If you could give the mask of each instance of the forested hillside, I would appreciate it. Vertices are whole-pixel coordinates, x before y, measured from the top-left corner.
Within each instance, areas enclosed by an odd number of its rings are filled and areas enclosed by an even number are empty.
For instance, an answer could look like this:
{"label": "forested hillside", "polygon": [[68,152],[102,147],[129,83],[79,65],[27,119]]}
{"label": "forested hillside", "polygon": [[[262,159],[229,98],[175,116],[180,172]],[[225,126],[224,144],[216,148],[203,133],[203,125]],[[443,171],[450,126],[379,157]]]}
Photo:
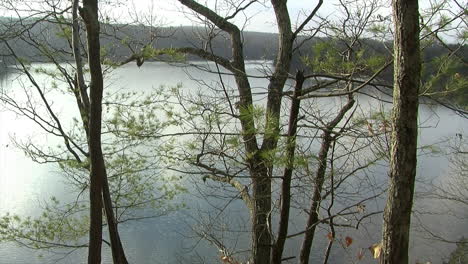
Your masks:
{"label": "forested hillside", "polygon": [[[204,27],[184,27],[172,28],[168,27],[158,28],[141,25],[132,25],[102,24],[101,45],[101,52],[111,54],[113,62],[124,61],[133,54],[143,53],[149,42],[154,49],[166,49],[186,47],[208,48],[205,40],[210,33]],[[440,44],[427,42],[422,48],[423,64],[422,81],[431,85],[425,89],[427,94],[436,99],[452,103],[466,109],[468,105],[468,85],[463,77],[468,76],[468,68],[466,64],[468,60],[468,46],[464,45],[457,49],[457,45],[450,45],[444,46]],[[346,49],[345,44],[338,41],[325,38],[309,38],[298,36],[298,41],[302,43],[292,58],[291,74],[300,69],[309,72],[313,71],[307,61],[335,51],[336,61],[339,61],[339,52]],[[250,32],[243,32],[244,50],[245,60],[275,60],[278,49],[277,34],[270,33]],[[31,23],[32,27],[29,33],[32,38],[44,38],[44,30],[51,50],[64,48],[68,45],[62,29],[55,23],[42,21]],[[361,39],[360,43],[363,57],[375,62],[391,57],[392,43],[369,39]],[[31,62],[45,62],[48,58],[31,47],[35,45],[29,39],[18,39],[9,41],[15,45],[17,54]],[[225,57],[231,57],[231,48],[229,39],[225,32],[220,32],[214,35],[209,47],[214,54]],[[391,84],[393,80],[393,66],[392,64],[377,77],[385,84]],[[21,28],[18,21],[2,18],[2,30],[11,32],[11,28],[17,26]],[[3,62],[8,65],[12,62],[12,58],[2,47]],[[200,60],[200,56],[188,55],[184,59],[191,60]],[[449,61],[444,61],[451,50],[457,50]],[[148,60],[167,60],[167,56],[152,57]],[[314,73],[325,72],[330,69],[321,69],[313,68]],[[66,60],[71,57],[58,57],[57,61]],[[318,52],[317,46],[322,46]]]}

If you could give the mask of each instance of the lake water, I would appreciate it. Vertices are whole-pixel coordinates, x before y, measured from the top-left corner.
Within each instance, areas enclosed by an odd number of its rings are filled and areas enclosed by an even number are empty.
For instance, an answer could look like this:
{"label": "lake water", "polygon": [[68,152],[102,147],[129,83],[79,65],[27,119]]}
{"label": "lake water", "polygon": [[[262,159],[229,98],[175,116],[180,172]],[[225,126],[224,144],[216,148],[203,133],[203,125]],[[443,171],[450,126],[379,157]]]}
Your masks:
{"label": "lake water", "polygon": [[[67,186],[58,168],[50,164],[38,164],[33,162],[14,146],[11,137],[21,140],[29,139],[38,144],[58,144],[57,139],[46,134],[34,123],[2,107],[0,113],[0,216],[8,212],[22,216],[41,214],[40,204],[52,196],[65,200],[69,200],[75,197],[71,188]],[[182,182],[190,192],[176,199],[187,203],[187,208],[163,217],[143,220],[135,223],[121,224],[120,229],[130,263],[219,263],[217,249],[195,237],[192,231],[192,226],[198,226],[197,219],[203,211],[210,211],[212,204],[191,194],[197,194],[197,188],[204,188],[200,179],[197,184],[192,179]],[[413,235],[410,247],[411,253],[411,263],[429,261],[440,264],[443,257],[447,257],[454,248],[453,244],[442,243],[428,238],[428,233],[421,231],[422,227],[421,223],[432,231],[450,240],[457,240],[462,236],[468,237],[467,212],[454,204],[424,199],[419,195],[416,200],[413,222]],[[444,154],[450,142],[457,139],[456,133],[467,137],[468,122],[450,110],[442,107],[421,105],[419,119],[422,127],[419,140],[420,145],[434,145],[442,151],[431,155],[421,151],[418,167],[418,190],[422,191],[427,189],[427,183],[445,182],[451,175],[449,158]],[[179,67],[156,63],[146,63],[140,68],[133,65],[128,65],[114,71],[107,81],[109,91],[115,91],[121,88],[132,91],[147,91],[160,85],[173,86],[181,84],[183,92],[199,90],[200,80],[210,85],[218,81],[218,76],[201,71],[193,67]],[[352,236],[355,241],[351,247],[345,249],[336,244],[333,250],[331,263],[375,263],[367,249],[372,244],[378,242],[381,232],[381,213],[368,219],[358,230],[348,229],[340,229],[340,236]],[[20,247],[16,243],[0,243],[0,264],[45,263],[84,263],[86,258],[86,250],[80,249],[65,257],[52,250],[40,252]],[[242,204],[237,200],[228,205],[225,212],[218,216],[220,221],[235,223],[240,227],[249,225],[249,220]],[[54,106],[68,125],[76,114],[73,100],[51,93],[52,98],[63,98],[54,102]],[[313,260],[320,260],[325,250],[327,230],[318,228],[312,255]],[[2,81],[2,89],[20,94],[19,82],[24,79],[13,74]],[[362,112],[381,107],[389,109],[389,105],[381,105],[371,98],[361,94],[358,99]],[[260,105],[262,102],[267,80],[259,78],[251,78],[252,86]],[[293,211],[290,233],[302,230],[304,224],[303,215]],[[231,245],[236,244],[239,249],[248,249],[248,235],[241,233],[235,238],[229,238]],[[296,255],[300,246],[300,239],[288,241],[284,256]],[[385,179],[386,171],[385,163],[381,163],[372,170],[376,178]],[[250,63],[247,68],[252,75],[261,75],[262,71],[257,63]],[[318,99],[316,104],[325,108],[336,100],[333,99]],[[384,196],[368,205],[382,210]],[[366,250],[365,258],[357,262],[356,253],[361,247]],[[104,245],[104,263],[111,263],[109,251]],[[234,84],[232,78],[225,77],[224,83],[229,86]]]}

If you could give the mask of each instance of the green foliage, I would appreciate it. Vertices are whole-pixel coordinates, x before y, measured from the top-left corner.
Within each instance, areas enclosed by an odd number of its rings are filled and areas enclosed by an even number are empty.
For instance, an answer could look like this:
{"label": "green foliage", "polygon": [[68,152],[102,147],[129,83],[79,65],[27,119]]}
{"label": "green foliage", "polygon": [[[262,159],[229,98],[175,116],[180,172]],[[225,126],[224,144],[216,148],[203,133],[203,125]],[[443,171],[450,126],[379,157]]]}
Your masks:
{"label": "green foliage", "polygon": [[374,52],[370,52],[366,47],[347,53],[345,52],[345,48],[337,42],[330,40],[318,42],[312,46],[312,54],[303,58],[304,63],[316,73],[332,74],[336,74],[340,75],[345,74],[370,74],[382,67],[385,63],[386,59],[382,54],[378,54]]}
{"label": "green foliage", "polygon": [[424,81],[421,91],[424,94],[437,98],[441,98],[446,101],[452,102],[459,106],[464,107],[466,110],[468,106],[468,72],[466,69],[465,65],[457,56],[451,55],[445,55],[433,58],[423,65],[422,78]]}
{"label": "green foliage", "polygon": [[24,57],[19,57],[18,56],[17,61],[20,63],[25,65],[27,69],[29,69],[31,65],[31,61],[28,59]]}
{"label": "green foliage", "polygon": [[226,140],[226,144],[230,145],[229,146],[233,148],[237,148],[241,147],[241,138],[240,140],[239,136],[228,136]]}
{"label": "green foliage", "polygon": [[[157,92],[147,94],[134,92],[128,92],[118,94],[113,96],[109,95],[104,103],[105,107],[105,112],[110,114],[105,115],[105,124],[117,137],[124,137],[133,140],[138,140],[149,139],[149,137],[157,137],[164,129],[178,125],[178,115],[170,106],[160,104],[166,97]],[[124,103],[115,103],[123,100]]]}
{"label": "green foliage", "polygon": [[[263,133],[267,133],[265,130],[265,120],[267,119],[266,115],[266,111],[263,106],[253,104],[246,107],[241,106],[239,110],[240,114],[240,118],[245,120],[249,120],[254,119],[255,130],[248,131],[250,130],[244,130],[243,133],[253,133],[255,134],[265,132]],[[252,128],[253,129],[254,125]]]}
{"label": "green foliage", "polygon": [[468,29],[464,28],[465,29],[461,29],[461,30],[458,34],[457,36],[460,41],[465,42],[468,40]]}
{"label": "green foliage", "polygon": [[106,61],[108,61],[107,57],[109,56],[108,51],[109,50],[106,46],[102,45],[100,48],[100,52],[101,58],[100,57],[101,63],[105,64]]}
{"label": "green foliage", "polygon": [[90,165],[89,160],[90,159],[85,159],[85,161],[80,162],[76,160],[70,159],[66,160],[63,160],[59,162],[59,164],[60,168],[64,169],[65,168],[81,170],[88,170]]}
{"label": "green foliage", "polygon": [[67,40],[71,40],[72,38],[72,28],[70,27],[61,27],[59,31],[55,34],[60,38],[62,38]]}
{"label": "green foliage", "polygon": [[[175,210],[182,205],[172,202],[176,195],[186,191],[179,183],[180,178],[163,175],[154,160],[139,155],[125,154],[119,155],[114,155],[106,159],[106,165],[109,170],[109,182],[114,204],[118,208],[127,208],[131,211],[130,215],[136,215],[145,216],[144,213],[150,208],[155,209],[155,214],[160,215]],[[137,213],[141,210],[141,214]]]}
{"label": "green foliage", "polygon": [[468,263],[468,239],[462,238],[457,244],[457,246],[455,250],[450,254],[449,260],[448,262],[444,262],[444,264],[461,264]]}
{"label": "green foliage", "polygon": [[88,234],[89,220],[85,212],[86,206],[81,203],[77,203],[62,205],[56,198],[52,197],[40,216],[34,217],[22,217],[15,215],[6,214],[0,218],[0,242],[18,242],[30,248],[39,249],[77,247],[83,247],[82,239]]}
{"label": "green foliage", "polygon": [[121,39],[120,43],[125,46],[128,46],[126,45],[130,44],[131,40],[128,36],[125,36],[125,37]]}
{"label": "green foliage", "polygon": [[[149,51],[146,51],[146,52],[150,57],[154,57],[162,55],[164,55],[169,58],[170,58],[171,61],[176,62],[182,62],[186,60],[186,57],[184,53],[181,53],[176,50],[177,49],[171,48],[155,49],[151,47],[151,48],[146,48],[149,47],[150,46],[145,46],[145,48],[149,49]],[[144,48],[144,52],[143,54],[145,55],[145,50]]]}
{"label": "green foliage", "polygon": [[372,24],[371,25],[369,29],[370,32],[376,35],[379,34],[385,33],[388,29],[385,25],[374,23]]}
{"label": "green foliage", "polygon": [[52,78],[56,78],[58,77],[60,73],[56,68],[52,69],[53,68],[40,67],[36,67],[38,68],[34,68],[34,72],[38,74],[42,74],[47,75],[47,76]]}
{"label": "green foliage", "polygon": [[[156,89],[153,93],[115,91],[106,94],[103,106],[103,126],[102,145],[108,176],[109,186],[118,222],[150,217],[156,217],[167,214],[184,206],[182,203],[173,201],[176,196],[186,191],[180,183],[180,178],[169,174],[161,167],[159,154],[172,155],[173,142],[159,142],[158,135],[165,129],[177,124],[177,114],[173,114],[171,118],[159,119],[171,110],[160,103],[170,97]],[[44,151],[39,145],[27,145],[24,150],[35,160],[47,160],[56,163],[61,170],[65,180],[77,197],[76,203],[65,204],[55,198],[43,209],[43,213],[37,217],[6,215],[0,219],[0,242],[11,241],[34,249],[81,247],[86,239],[89,226],[87,195],[82,195],[89,188],[89,159],[84,153],[78,152],[80,160],[74,158],[63,145],[47,147]],[[54,67],[41,66],[34,69],[33,75],[45,77],[60,91],[74,99],[73,87],[69,87],[62,74]],[[86,151],[87,147],[86,135],[80,120],[81,116],[78,114],[70,120],[72,125],[63,127],[69,138]],[[60,119],[60,113],[56,113]]]}
{"label": "green foliage", "polygon": [[158,142],[158,136],[166,129],[178,124],[176,120],[177,116],[175,113],[171,118],[164,118],[171,109],[160,103],[168,98],[159,90],[147,93],[141,92],[123,92],[113,95],[107,94],[104,106],[104,123],[107,133],[103,143],[111,190],[113,194],[113,200],[117,207],[129,208],[133,215],[136,210],[155,209],[160,212],[169,212],[181,206],[170,201],[184,190],[178,182],[179,178],[165,176],[159,162],[164,159],[162,152],[166,158],[171,155],[172,142]]}

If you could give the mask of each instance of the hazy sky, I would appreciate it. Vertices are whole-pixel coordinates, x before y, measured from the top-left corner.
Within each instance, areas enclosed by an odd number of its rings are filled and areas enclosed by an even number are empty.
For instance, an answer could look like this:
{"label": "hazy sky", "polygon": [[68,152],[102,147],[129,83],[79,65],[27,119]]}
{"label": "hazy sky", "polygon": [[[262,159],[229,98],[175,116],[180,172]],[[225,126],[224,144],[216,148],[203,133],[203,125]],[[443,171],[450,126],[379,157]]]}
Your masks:
{"label": "hazy sky", "polygon": [[[176,0],[133,0],[133,2],[129,1],[126,5],[119,8],[113,8],[111,12],[116,12],[117,17],[137,16],[136,14],[125,14],[134,12],[130,10],[138,10],[138,18],[144,20],[143,13],[152,14],[154,19],[172,26],[185,25],[189,25],[193,23],[189,18],[180,12],[182,10],[188,11]],[[275,17],[269,1],[265,1],[267,5],[255,4],[249,7],[244,14],[239,14],[235,21],[238,26],[242,26],[245,24],[246,29],[250,31],[276,32]],[[318,1],[316,0],[289,0],[288,5],[291,18],[294,24],[298,21],[302,21],[305,13],[309,13],[314,8]],[[325,0],[321,8],[319,13],[324,16],[333,16],[337,14],[339,0]],[[224,2],[221,0],[198,0],[199,3],[203,3],[208,2],[210,8],[214,9],[215,3]],[[389,15],[390,9],[386,8],[381,11]],[[233,0],[236,2],[240,2],[240,0]],[[251,19],[246,20],[247,17]],[[219,5],[217,7],[223,7]]]}
{"label": "hazy sky", "polygon": [[[124,23],[138,21],[148,25],[150,20],[154,26],[169,26],[194,25],[193,17],[188,9],[183,7],[178,0],[108,0],[106,1],[100,1],[100,7],[103,14],[107,14],[114,20],[110,22]],[[258,0],[266,5],[256,3],[251,6],[244,12],[239,14],[234,21],[239,27],[249,31],[272,32],[277,32],[277,28],[275,22],[276,19],[269,0]],[[293,24],[297,24],[303,21],[305,16],[309,14],[317,4],[318,0],[288,0],[288,7],[291,19]],[[14,6],[3,6],[3,0],[0,6],[0,16],[9,16],[16,17],[17,15],[11,8],[22,8],[26,11],[20,13],[20,15],[30,14],[30,7],[51,11],[45,5],[43,1],[33,0],[12,1]],[[337,19],[343,9],[339,4],[339,0],[325,0],[319,12],[321,16],[331,20]],[[248,2],[251,0],[196,0],[202,4],[206,4],[212,9],[217,9],[224,16],[231,14],[223,3],[228,2],[240,3],[241,2]],[[383,17],[391,16],[390,0],[381,0],[382,6],[378,13]],[[352,9],[357,3],[361,5],[375,0],[342,0],[346,5],[346,7]],[[431,3],[439,0],[419,0],[420,10],[421,11],[429,7]],[[49,0],[47,2],[69,4],[69,0]],[[109,7],[108,2],[114,3]],[[465,0],[459,0],[461,4]],[[45,13],[37,13],[41,16]]]}
{"label": "hazy sky", "polygon": [[[136,16],[127,14],[134,12],[130,10],[138,10],[138,15],[139,19],[143,20],[142,13],[152,14],[154,19],[172,26],[187,25],[193,24],[188,17],[180,12],[182,10],[188,11],[176,0],[135,0],[126,2],[119,8],[113,8],[112,11],[118,13],[117,17],[123,17]],[[238,14],[238,19],[235,20],[236,24],[241,27],[245,22],[246,29],[251,31],[276,32],[275,17],[269,0],[262,0],[266,3],[265,5],[255,4],[249,7],[244,14]],[[319,0],[289,0],[288,5],[291,19],[294,24],[302,21],[305,14],[309,14]],[[332,19],[338,17],[341,9],[338,0],[325,0],[319,12],[323,16],[328,17]],[[391,0],[382,0],[383,6],[379,12],[383,17],[391,15]],[[214,9],[215,5],[217,4],[218,9],[222,9],[224,0],[196,0],[203,4],[207,3],[210,8]],[[427,8],[432,0],[419,0],[420,9]],[[353,8],[352,0],[341,0],[347,4],[347,7]],[[360,4],[370,1],[358,0]],[[243,0],[229,0],[238,3]],[[247,17],[251,19],[246,20]]]}

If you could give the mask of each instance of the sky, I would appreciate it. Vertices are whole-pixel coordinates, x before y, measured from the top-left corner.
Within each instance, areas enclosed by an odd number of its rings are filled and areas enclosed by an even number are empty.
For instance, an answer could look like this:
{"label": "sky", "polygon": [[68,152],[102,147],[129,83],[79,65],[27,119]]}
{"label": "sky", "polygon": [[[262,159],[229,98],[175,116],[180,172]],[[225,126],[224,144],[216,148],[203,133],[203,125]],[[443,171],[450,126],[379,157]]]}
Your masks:
{"label": "sky", "polygon": [[[175,27],[183,25],[194,25],[195,18],[188,9],[182,6],[177,0],[100,0],[100,6],[102,13],[111,18],[110,22],[127,23],[136,21],[145,24],[150,24],[154,26],[170,26]],[[275,16],[269,0],[258,0],[266,4],[256,3],[250,6],[245,12],[239,13],[233,21],[238,27],[247,31],[269,32],[276,33],[277,29],[275,22]],[[310,14],[318,2],[318,0],[288,0],[288,8],[293,26],[303,22],[306,15]],[[11,16],[16,17],[16,15],[12,10],[12,6],[1,6],[10,2],[14,4],[13,7],[17,9],[20,5],[32,5],[40,8],[45,6],[44,2],[61,3],[69,5],[70,0],[49,0],[45,1],[33,0],[13,0],[9,1],[0,1],[0,16]],[[343,8],[339,4],[339,0],[324,0],[318,14],[330,21],[338,19],[343,12]],[[219,13],[224,16],[231,14],[222,3],[231,2],[237,3],[246,2],[250,2],[250,0],[197,0],[200,4],[205,4],[212,9],[222,10]],[[380,0],[383,4],[382,8],[378,12],[381,17],[387,18],[391,17],[391,0]],[[361,8],[356,8],[356,3],[361,5],[366,2],[375,1],[379,0],[340,0],[346,3],[347,8],[358,10],[364,10]],[[444,0],[419,0],[420,11],[429,8],[433,2]],[[465,24],[461,23],[465,30],[468,25],[465,21]],[[458,0],[459,3],[463,3],[467,0]],[[442,33],[448,36],[450,33]],[[26,11],[21,14],[29,13]],[[455,0],[447,0],[452,2]]]}
{"label": "sky", "polygon": [[[113,7],[109,10],[115,14],[115,17],[124,18],[133,18],[137,17],[141,20],[144,20],[144,14],[151,14],[156,23],[161,23],[171,26],[189,25],[193,24],[193,19],[188,14],[184,15],[181,11],[188,11],[176,0],[133,0],[127,1],[118,8]],[[243,14],[239,14],[237,19],[233,21],[240,27],[244,26],[249,31],[272,32],[276,32],[275,17],[269,0],[262,0],[267,4],[263,5],[259,4],[254,4],[247,9]],[[318,2],[318,0],[288,0],[288,7],[292,23],[296,24],[304,19],[304,14],[309,14]],[[320,15],[333,19],[339,17],[340,9],[339,0],[325,0],[319,12]],[[391,0],[383,0],[383,5],[379,12],[384,17],[391,16]],[[214,9],[215,5],[222,10],[224,0],[196,0],[203,4],[207,3],[210,8]],[[428,8],[433,0],[419,0],[420,9]],[[349,7],[353,7],[352,0],[343,0]],[[229,0],[238,3],[243,0]],[[361,5],[365,0],[358,0]],[[248,0],[243,1],[248,2]]]}
{"label": "sky", "polygon": [[[130,17],[134,18],[138,16],[140,20],[144,20],[142,15],[151,13],[157,22],[172,26],[189,25],[193,24],[193,18],[188,14],[185,15],[180,12],[181,10],[187,12],[188,10],[181,5],[177,0],[135,0],[128,1],[126,5],[119,8],[112,8],[115,17]],[[254,4],[247,9],[244,13],[238,15],[238,19],[234,20],[237,25],[250,31],[271,32],[276,32],[275,16],[271,6],[270,1],[265,1],[266,5]],[[304,18],[304,14],[310,13],[318,2],[318,0],[288,0],[288,7],[292,23],[296,23]],[[336,15],[337,6],[339,2],[338,0],[325,0],[321,8],[319,13],[324,16],[331,16]],[[213,10],[216,4],[222,8],[221,2],[225,2],[222,0],[198,0],[199,3],[207,3]],[[382,12],[390,12],[389,7]],[[241,0],[233,0],[233,2],[241,2]],[[135,13],[133,10],[139,10]]]}

